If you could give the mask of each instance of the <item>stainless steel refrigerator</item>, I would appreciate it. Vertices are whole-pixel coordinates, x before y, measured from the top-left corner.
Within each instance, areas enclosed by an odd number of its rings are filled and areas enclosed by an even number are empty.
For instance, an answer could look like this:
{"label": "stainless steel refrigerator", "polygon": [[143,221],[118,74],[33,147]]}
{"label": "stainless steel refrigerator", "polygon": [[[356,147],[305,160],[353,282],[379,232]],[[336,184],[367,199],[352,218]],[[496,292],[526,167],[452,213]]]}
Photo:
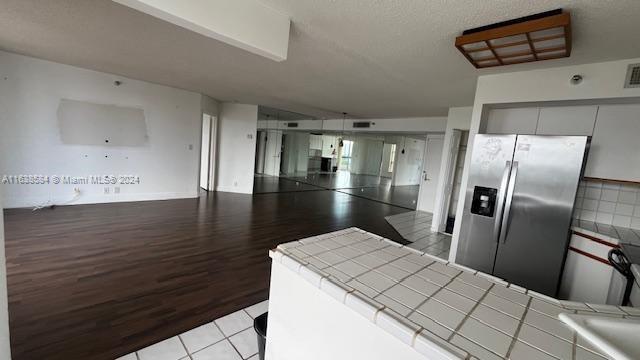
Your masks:
{"label": "stainless steel refrigerator", "polygon": [[468,184],[456,258],[456,262],[504,279],[510,282],[550,296],[556,295],[568,246],[573,209],[577,190],[582,173],[590,138],[583,136],[488,135],[476,135],[472,152]]}

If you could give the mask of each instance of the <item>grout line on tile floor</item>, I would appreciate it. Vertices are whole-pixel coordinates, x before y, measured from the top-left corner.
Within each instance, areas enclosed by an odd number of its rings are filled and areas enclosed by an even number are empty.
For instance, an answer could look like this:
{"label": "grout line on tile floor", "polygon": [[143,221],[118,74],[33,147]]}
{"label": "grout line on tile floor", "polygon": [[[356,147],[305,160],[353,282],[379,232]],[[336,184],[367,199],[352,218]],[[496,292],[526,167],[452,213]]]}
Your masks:
{"label": "grout line on tile floor", "polygon": [[[192,360],[191,354],[190,353],[183,340],[180,335],[183,335],[181,334],[180,334],[177,336],[180,342],[185,350],[186,354],[187,352],[187,357]],[[182,359],[184,359],[183,357]],[[137,355],[137,352],[136,353]]]}

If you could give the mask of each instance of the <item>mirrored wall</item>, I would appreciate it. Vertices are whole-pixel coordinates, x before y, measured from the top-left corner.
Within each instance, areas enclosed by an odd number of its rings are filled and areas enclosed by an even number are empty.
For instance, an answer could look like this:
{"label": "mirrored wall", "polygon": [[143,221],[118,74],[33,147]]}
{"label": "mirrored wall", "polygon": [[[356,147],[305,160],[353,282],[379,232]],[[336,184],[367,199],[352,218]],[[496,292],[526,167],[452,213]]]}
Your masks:
{"label": "mirrored wall", "polygon": [[315,119],[305,115],[261,107],[259,115],[255,169],[254,193],[333,190],[410,209],[415,209],[418,201],[418,189],[423,176],[423,168],[426,139],[426,134],[408,134],[369,132],[364,129],[353,129],[353,123],[348,130],[344,125],[345,119],[329,120]]}

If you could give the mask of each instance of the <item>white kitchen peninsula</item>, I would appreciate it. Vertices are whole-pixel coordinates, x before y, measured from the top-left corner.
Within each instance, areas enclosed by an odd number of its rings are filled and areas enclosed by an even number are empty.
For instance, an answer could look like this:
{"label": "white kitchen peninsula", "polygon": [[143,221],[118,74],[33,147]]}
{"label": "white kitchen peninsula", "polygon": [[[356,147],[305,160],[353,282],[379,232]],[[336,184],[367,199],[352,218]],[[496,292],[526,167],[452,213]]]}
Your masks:
{"label": "white kitchen peninsula", "polygon": [[605,355],[583,339],[558,319],[560,313],[583,314],[640,319],[640,309],[560,301],[507,283],[499,279],[416,251],[355,227],[281,245],[269,254],[273,258],[266,354],[268,360],[439,359],[606,359]]}

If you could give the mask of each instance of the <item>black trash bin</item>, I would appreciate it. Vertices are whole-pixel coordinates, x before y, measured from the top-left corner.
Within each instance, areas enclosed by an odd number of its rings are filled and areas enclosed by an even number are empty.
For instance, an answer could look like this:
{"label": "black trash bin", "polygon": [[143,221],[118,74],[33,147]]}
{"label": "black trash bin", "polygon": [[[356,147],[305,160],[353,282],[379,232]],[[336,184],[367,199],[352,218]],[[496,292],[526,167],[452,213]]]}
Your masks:
{"label": "black trash bin", "polygon": [[254,319],[254,330],[256,331],[258,344],[259,358],[260,360],[264,360],[265,356],[265,351],[267,328],[267,324],[268,312],[263,313],[265,314],[260,315]]}

